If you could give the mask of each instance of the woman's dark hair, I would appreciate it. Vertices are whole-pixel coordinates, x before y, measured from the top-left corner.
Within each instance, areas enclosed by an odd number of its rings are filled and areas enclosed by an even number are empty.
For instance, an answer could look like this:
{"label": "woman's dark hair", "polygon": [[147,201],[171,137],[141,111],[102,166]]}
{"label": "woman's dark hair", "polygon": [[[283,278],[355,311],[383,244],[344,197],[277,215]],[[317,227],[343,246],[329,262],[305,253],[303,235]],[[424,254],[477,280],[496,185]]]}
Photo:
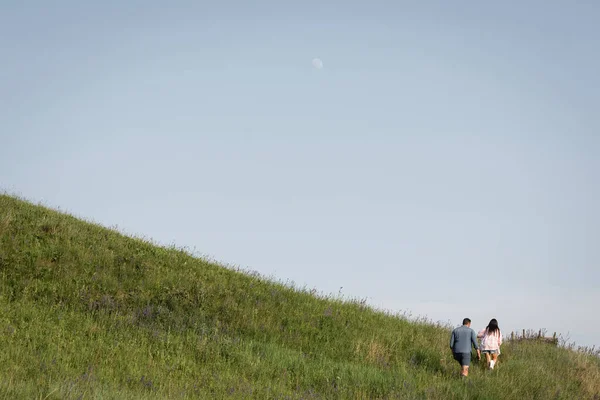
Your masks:
{"label": "woman's dark hair", "polygon": [[486,328],[489,334],[494,334],[500,331],[497,320],[495,319],[491,319],[487,327]]}

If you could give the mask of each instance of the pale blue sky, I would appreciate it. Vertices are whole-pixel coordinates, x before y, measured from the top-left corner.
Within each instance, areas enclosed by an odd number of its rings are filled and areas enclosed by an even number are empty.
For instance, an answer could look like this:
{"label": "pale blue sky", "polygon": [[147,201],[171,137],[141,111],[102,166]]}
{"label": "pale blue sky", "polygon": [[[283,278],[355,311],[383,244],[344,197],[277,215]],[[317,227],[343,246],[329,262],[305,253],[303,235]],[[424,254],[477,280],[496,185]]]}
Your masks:
{"label": "pale blue sky", "polygon": [[[86,218],[164,243],[190,247],[215,259],[320,290],[364,298],[376,306],[458,324],[467,315],[479,329],[495,316],[504,330],[528,328],[562,332],[579,343],[600,345],[600,322],[595,317],[600,299],[600,186],[600,76],[600,3],[567,1],[357,2],[159,2],[3,1],[0,6],[0,188]],[[310,62],[316,57],[323,59],[324,69],[315,69]]]}

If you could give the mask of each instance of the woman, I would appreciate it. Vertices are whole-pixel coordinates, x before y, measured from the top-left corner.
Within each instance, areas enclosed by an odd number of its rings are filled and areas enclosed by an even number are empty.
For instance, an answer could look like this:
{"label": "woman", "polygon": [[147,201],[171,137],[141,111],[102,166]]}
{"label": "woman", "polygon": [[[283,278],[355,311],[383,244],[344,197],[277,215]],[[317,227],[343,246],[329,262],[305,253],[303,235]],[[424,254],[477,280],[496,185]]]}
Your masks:
{"label": "woman", "polygon": [[487,363],[490,369],[494,369],[498,356],[500,353],[500,346],[502,343],[502,335],[496,319],[492,319],[486,328],[482,330],[478,333],[477,337],[482,339],[481,344],[481,352],[485,354]]}

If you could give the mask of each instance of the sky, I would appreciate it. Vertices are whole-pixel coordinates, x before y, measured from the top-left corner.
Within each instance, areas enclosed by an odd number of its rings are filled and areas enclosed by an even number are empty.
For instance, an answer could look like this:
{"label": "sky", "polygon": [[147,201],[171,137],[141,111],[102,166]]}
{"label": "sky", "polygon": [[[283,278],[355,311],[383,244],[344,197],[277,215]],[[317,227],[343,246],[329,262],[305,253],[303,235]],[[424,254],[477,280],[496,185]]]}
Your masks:
{"label": "sky", "polygon": [[[545,328],[581,345],[600,345],[600,321],[595,317],[600,300],[600,119],[600,3],[577,1],[422,1],[418,2],[156,1],[4,1],[0,5],[0,189],[161,244],[185,247],[205,257],[322,292],[363,299],[375,307],[457,325],[467,316],[479,330],[495,317],[504,331]],[[322,59],[322,68],[316,68],[313,59]]]}

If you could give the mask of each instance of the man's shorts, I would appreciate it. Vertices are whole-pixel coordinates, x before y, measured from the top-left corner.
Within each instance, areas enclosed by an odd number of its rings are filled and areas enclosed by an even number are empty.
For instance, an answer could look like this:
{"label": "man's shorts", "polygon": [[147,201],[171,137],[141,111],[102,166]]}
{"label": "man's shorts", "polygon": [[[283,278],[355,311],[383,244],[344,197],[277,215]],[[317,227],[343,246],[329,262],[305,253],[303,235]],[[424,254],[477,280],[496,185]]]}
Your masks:
{"label": "man's shorts", "polygon": [[471,354],[470,352],[468,353],[453,353],[454,357],[455,360],[460,363],[461,366],[469,366],[470,364],[471,358]]}

